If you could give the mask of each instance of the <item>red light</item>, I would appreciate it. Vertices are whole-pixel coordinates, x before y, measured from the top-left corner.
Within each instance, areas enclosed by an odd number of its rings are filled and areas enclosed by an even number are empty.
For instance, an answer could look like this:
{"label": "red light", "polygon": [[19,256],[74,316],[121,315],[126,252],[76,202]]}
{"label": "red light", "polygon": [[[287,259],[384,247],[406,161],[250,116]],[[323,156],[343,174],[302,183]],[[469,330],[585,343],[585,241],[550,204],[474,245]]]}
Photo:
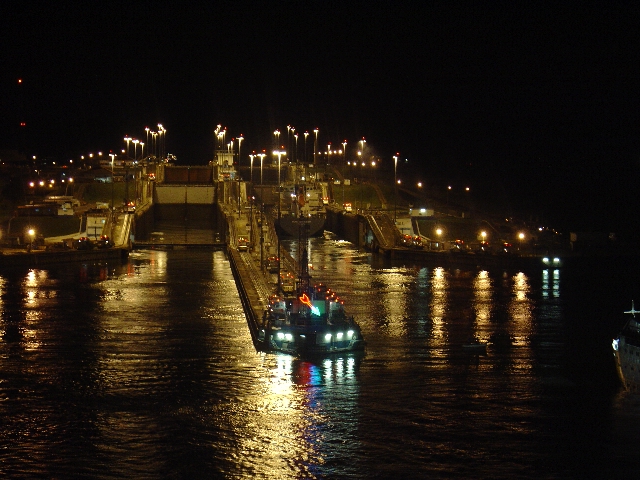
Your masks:
{"label": "red light", "polygon": [[299,299],[301,302],[303,304],[307,306],[311,307],[312,305],[311,301],[305,292]]}
{"label": "red light", "polygon": [[24,127],[25,125],[26,127],[26,122],[20,122],[20,126]]}
{"label": "red light", "polygon": [[19,85],[21,82],[22,84],[22,80],[20,77],[18,80]]}

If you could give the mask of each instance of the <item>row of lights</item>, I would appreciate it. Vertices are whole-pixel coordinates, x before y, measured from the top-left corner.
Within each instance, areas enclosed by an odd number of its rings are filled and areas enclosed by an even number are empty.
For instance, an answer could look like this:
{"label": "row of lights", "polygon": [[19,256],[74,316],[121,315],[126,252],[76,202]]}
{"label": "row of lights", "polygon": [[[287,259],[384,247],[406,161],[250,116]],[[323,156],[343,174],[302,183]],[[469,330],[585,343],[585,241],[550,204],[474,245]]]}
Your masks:
{"label": "row of lights", "polygon": [[[293,334],[291,333],[278,332],[276,336],[279,340],[292,341],[293,339]],[[336,332],[336,341],[342,341],[345,337],[345,332]],[[353,340],[354,331],[349,329],[346,333],[346,340]],[[331,342],[333,335],[332,333],[327,333],[324,338],[327,343]],[[300,336],[304,338],[304,334]]]}

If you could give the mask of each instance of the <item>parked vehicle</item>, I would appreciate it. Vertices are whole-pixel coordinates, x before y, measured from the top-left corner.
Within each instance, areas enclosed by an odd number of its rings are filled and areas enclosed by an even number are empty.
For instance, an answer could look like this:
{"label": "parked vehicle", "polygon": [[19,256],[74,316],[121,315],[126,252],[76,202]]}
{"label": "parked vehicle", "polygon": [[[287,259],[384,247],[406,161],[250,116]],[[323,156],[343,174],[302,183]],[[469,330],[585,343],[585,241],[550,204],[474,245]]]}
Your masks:
{"label": "parked vehicle", "polygon": [[113,246],[113,244],[110,239],[107,235],[101,235],[99,239],[96,242],[96,247],[99,248],[109,248]]}
{"label": "parked vehicle", "polygon": [[276,256],[271,256],[267,258],[266,262],[266,266],[267,270],[271,273],[277,273],[278,269],[279,258]]}
{"label": "parked vehicle", "polygon": [[462,253],[467,251],[467,247],[464,242],[463,240],[457,239],[453,244],[451,248],[451,252],[456,253]]}
{"label": "parked vehicle", "polygon": [[73,248],[74,248],[78,250],[89,250],[93,249],[94,246],[92,241],[87,237],[80,237],[73,242]]}
{"label": "parked vehicle", "polygon": [[240,251],[248,251],[249,247],[249,240],[245,237],[242,236],[238,238],[237,250]]}

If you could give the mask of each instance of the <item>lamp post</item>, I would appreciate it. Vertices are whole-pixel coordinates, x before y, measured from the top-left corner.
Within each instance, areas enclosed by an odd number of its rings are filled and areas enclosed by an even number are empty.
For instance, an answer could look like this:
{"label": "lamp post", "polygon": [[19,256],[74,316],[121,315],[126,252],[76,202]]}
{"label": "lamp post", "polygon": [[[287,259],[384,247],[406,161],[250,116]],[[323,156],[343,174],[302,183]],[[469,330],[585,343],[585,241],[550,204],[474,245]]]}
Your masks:
{"label": "lamp post", "polygon": [[[256,155],[259,157],[260,157],[260,180],[261,190],[262,190],[263,180],[263,160],[266,155],[265,153],[261,153]],[[261,200],[262,198],[262,191],[261,192]]]}
{"label": "lamp post", "polygon": [[244,139],[243,135],[241,133],[240,136],[237,138],[238,142],[238,167],[240,166],[241,154],[241,144]]}
{"label": "lamp post", "polygon": [[316,164],[317,148],[318,135],[320,129],[316,128],[314,130],[315,137],[314,144],[314,157],[313,161],[315,167]]}
{"label": "lamp post", "polygon": [[[273,153],[278,156],[278,224],[280,224],[281,218],[281,200],[280,181],[280,177],[281,159],[282,155],[286,155],[286,152],[282,151],[274,151]],[[278,235],[277,249],[278,267],[278,292],[281,293],[281,287],[280,264],[280,236]]]}
{"label": "lamp post", "polygon": [[149,137],[150,129],[147,125],[147,127],[145,127],[146,135],[146,142],[148,145],[149,139],[148,141]]}
{"label": "lamp post", "polygon": [[250,181],[253,186],[252,172],[253,170],[253,163],[254,159],[256,156],[255,154],[251,154],[249,155],[250,159]]}
{"label": "lamp post", "polygon": [[219,132],[217,136],[218,140],[217,150],[220,151],[222,150],[222,139],[224,135],[222,132]]}
{"label": "lamp post", "polygon": [[29,228],[28,233],[30,239],[29,250],[30,251],[32,250],[33,246],[33,242],[35,235],[35,231],[33,228]]}
{"label": "lamp post", "polygon": [[346,149],[347,143],[346,139],[342,142],[343,148],[343,168],[345,164],[346,166]]}
{"label": "lamp post", "polygon": [[295,159],[296,165],[298,162],[297,149],[298,141],[298,137],[299,137],[298,133],[296,133],[294,134],[295,142]]}
{"label": "lamp post", "polygon": [[125,135],[124,140],[127,144],[127,152],[126,150],[127,158],[129,155],[129,143],[132,139],[130,137],[126,136]]}
{"label": "lamp post", "polygon": [[[272,153],[278,157],[278,197],[279,195],[278,207],[280,210],[280,195],[281,173],[281,156],[286,155],[286,151],[282,151],[276,150]],[[280,213],[279,216],[280,218]]]}
{"label": "lamp post", "polygon": [[164,158],[164,147],[166,140],[166,130],[163,126],[162,124],[158,124],[158,127],[160,136],[160,140],[159,145],[160,155],[159,155],[161,159]]}
{"label": "lamp post", "polygon": [[263,257],[264,233],[263,224],[263,215],[264,207],[262,186],[263,184],[263,160],[266,155],[265,153],[261,153],[256,156],[260,157],[260,183],[261,187],[260,192],[261,197],[260,220],[260,265],[262,270],[264,266]]}
{"label": "lamp post", "polygon": [[116,155],[114,154],[108,154],[111,158],[111,183],[112,189],[111,187],[112,192],[111,199],[111,208],[113,214],[114,206],[114,159]]}
{"label": "lamp post", "polygon": [[137,144],[139,144],[140,143],[138,139],[133,139],[132,142],[134,145],[134,161],[138,160],[137,159]]}
{"label": "lamp post", "polygon": [[280,132],[277,128],[274,132],[275,144],[276,149],[279,148],[279,140]]}
{"label": "lamp post", "polygon": [[[136,196],[135,197],[136,204],[138,204],[139,197],[139,193],[141,189],[141,187],[139,190],[138,175],[139,171],[137,167],[134,171],[135,187]],[[145,143],[144,142],[140,142],[141,148],[141,161],[143,161],[144,157],[144,147]]]}
{"label": "lamp post", "polygon": [[[73,178],[69,177],[71,178],[68,178],[67,183],[65,190],[65,196],[67,196],[68,192],[68,190],[69,184],[73,183]],[[72,191],[72,196],[73,194],[73,189]]]}
{"label": "lamp post", "polygon": [[394,224],[396,224],[397,216],[397,164],[399,153],[397,153],[394,157],[393,155],[394,163]]}
{"label": "lamp post", "polygon": [[308,163],[307,156],[307,138],[310,132],[306,131],[304,133],[304,161],[306,165]]}
{"label": "lamp post", "polygon": [[163,138],[164,128],[161,124],[157,124],[158,128],[159,137],[158,150],[158,155],[162,160],[163,156]]}

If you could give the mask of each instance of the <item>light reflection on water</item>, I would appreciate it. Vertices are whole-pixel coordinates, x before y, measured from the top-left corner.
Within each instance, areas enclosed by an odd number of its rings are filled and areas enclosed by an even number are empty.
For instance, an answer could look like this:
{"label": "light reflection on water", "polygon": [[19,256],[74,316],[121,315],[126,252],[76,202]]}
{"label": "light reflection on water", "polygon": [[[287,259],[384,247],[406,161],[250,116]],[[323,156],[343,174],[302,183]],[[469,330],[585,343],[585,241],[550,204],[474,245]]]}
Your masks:
{"label": "light reflection on water", "polygon": [[[567,334],[570,318],[561,281],[564,270],[540,270],[532,272],[445,268],[438,265],[393,265],[328,237],[309,241],[314,280],[325,282],[345,300],[347,311],[359,320],[368,343],[366,354],[305,361],[285,355],[255,352],[224,252],[180,251],[135,251],[126,265],[88,265],[0,274],[0,414],[5,421],[0,436],[0,473],[6,476],[121,478],[126,477],[332,478],[445,477],[517,478],[562,477],[600,473],[615,455],[599,445],[621,446],[614,433],[603,428],[626,402],[615,399],[616,389],[602,385],[613,370],[608,350],[600,357]],[[467,356],[461,346],[473,338],[489,343],[487,356]],[[634,431],[615,417],[613,424],[628,438]],[[596,325],[587,316],[580,317],[582,325]],[[589,359],[592,371],[583,374],[585,359]],[[625,471],[639,467],[627,461]]]}

